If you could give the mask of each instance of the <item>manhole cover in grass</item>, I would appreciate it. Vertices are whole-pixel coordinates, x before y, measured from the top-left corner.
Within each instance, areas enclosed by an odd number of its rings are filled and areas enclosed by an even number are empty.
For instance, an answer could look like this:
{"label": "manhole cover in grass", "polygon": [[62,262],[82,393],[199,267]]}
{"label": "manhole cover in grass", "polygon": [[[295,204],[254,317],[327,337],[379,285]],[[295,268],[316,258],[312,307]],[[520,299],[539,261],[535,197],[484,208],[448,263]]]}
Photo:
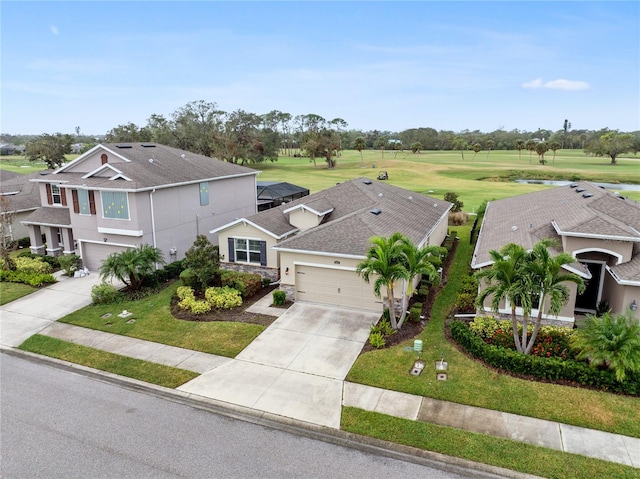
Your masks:
{"label": "manhole cover in grass", "polygon": [[112,323],[108,322],[110,323],[106,323],[105,326],[107,327],[111,327],[112,325]]}
{"label": "manhole cover in grass", "polygon": [[101,318],[104,319],[110,318],[113,315],[110,313],[106,313],[102,315]]}
{"label": "manhole cover in grass", "polygon": [[127,321],[125,322],[128,324],[132,324],[136,322],[136,319],[132,318]]}

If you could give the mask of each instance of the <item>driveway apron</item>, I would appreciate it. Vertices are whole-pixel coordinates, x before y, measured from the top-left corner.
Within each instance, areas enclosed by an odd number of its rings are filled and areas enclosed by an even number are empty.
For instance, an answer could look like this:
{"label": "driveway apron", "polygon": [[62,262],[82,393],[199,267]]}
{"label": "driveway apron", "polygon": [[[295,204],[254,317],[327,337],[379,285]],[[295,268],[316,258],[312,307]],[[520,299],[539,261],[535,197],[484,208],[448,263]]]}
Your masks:
{"label": "driveway apron", "polygon": [[58,282],[24,297],[6,304],[0,307],[0,344],[4,346],[17,347],[29,337],[41,331],[55,321],[91,303],[91,290],[94,285],[102,282],[96,272],[80,278],[71,278],[60,274],[56,274]]}
{"label": "driveway apron", "polygon": [[328,427],[340,428],[343,380],[356,359],[368,337],[371,324],[377,322],[381,314],[300,302],[296,302],[234,359],[178,388],[186,392]]}

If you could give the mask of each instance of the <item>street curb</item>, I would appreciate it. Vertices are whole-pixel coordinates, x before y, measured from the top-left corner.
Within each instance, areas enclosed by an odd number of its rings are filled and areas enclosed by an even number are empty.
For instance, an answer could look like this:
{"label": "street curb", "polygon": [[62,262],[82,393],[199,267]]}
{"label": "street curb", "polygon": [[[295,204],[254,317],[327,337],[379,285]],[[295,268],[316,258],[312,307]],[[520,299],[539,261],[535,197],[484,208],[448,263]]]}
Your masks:
{"label": "street curb", "polygon": [[322,426],[204,397],[152,384],[50,357],[0,345],[0,353],[22,358],[36,363],[40,363],[86,376],[93,379],[112,384],[134,391],[152,395],[160,399],[167,400],[234,419],[349,448],[386,457],[429,467],[475,479],[542,479],[537,476],[428,451]]}

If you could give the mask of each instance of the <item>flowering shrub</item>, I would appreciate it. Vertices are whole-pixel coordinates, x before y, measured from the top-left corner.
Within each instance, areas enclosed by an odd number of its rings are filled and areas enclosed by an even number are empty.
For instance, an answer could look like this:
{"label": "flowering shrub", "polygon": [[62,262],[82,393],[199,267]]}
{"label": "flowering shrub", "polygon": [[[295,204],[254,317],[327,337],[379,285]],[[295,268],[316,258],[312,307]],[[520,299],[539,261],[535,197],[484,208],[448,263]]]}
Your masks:
{"label": "flowering shrub", "polygon": [[[535,356],[554,357],[565,359],[575,357],[575,353],[570,346],[569,341],[573,333],[572,329],[566,327],[542,326],[539,331],[534,345],[530,353]],[[479,337],[489,344],[515,350],[515,346],[514,341],[511,321],[507,320],[499,320],[489,317],[476,317],[469,325],[470,330]],[[534,324],[528,324],[528,335],[532,334],[534,328]],[[518,331],[521,332],[523,326],[519,324]]]}
{"label": "flowering shrub", "polygon": [[242,305],[242,297],[240,292],[227,286],[223,287],[217,287],[207,288],[205,295],[206,300],[214,307],[220,309],[229,309]]}
{"label": "flowering shrub", "polygon": [[192,288],[188,286],[181,286],[177,288],[176,294],[180,300],[183,300],[189,298],[194,298],[194,292]]}

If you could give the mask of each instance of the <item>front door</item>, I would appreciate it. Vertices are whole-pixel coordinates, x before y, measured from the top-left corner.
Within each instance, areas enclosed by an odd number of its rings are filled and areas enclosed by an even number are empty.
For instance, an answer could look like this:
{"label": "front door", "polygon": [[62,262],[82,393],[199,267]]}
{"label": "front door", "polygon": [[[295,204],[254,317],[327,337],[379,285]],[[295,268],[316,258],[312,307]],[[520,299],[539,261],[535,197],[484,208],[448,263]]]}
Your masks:
{"label": "front door", "polygon": [[575,306],[575,311],[594,313],[601,298],[602,291],[601,290],[603,275],[604,263],[600,262],[582,261],[580,262],[588,268],[592,276],[592,278],[586,282],[585,292],[577,296]]}

